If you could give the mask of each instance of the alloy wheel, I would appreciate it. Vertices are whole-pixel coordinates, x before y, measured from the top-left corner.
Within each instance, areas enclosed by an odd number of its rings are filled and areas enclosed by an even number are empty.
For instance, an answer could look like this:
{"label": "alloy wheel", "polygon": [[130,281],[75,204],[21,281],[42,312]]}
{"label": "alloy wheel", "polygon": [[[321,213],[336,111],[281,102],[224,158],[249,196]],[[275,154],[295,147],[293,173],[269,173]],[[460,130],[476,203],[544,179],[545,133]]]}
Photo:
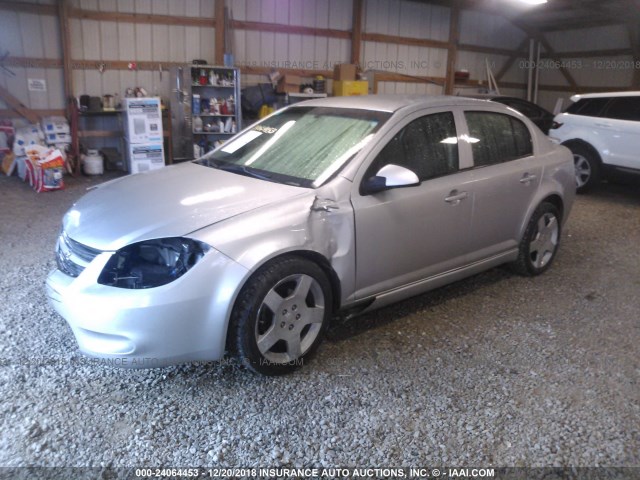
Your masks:
{"label": "alloy wheel", "polygon": [[591,166],[588,160],[582,155],[574,154],[574,160],[575,174],[576,184],[577,188],[583,187],[589,180],[591,176],[592,172]]}
{"label": "alloy wheel", "polygon": [[255,338],[259,350],[266,360],[275,363],[283,363],[292,362],[304,355],[311,347],[321,331],[325,312],[325,301],[322,286],[312,277],[305,274],[295,274],[280,280],[265,296],[259,309],[255,330]]}
{"label": "alloy wheel", "polygon": [[559,227],[557,217],[551,213],[546,213],[540,217],[537,223],[537,231],[530,244],[529,253],[532,264],[537,268],[543,268],[552,258],[558,245],[559,235]]}

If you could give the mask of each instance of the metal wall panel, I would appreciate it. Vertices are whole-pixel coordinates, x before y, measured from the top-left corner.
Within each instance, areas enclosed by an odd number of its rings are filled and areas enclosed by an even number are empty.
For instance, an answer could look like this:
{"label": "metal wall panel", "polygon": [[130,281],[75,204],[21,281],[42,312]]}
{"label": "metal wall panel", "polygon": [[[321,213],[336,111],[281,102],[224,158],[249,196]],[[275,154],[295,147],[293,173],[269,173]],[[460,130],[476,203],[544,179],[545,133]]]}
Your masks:
{"label": "metal wall panel", "polygon": [[[71,58],[81,60],[183,62],[199,59],[214,63],[215,31],[212,27],[136,24],[123,22],[70,19]],[[232,34],[232,48],[237,66],[252,65],[286,68],[288,62],[291,67],[331,70],[336,63],[350,61],[351,40],[282,33],[235,30]],[[226,0],[231,17],[238,20],[335,29],[349,31],[352,24],[352,0]],[[449,36],[450,8],[409,0],[365,0],[364,5],[363,32],[447,41]],[[0,29],[3,33],[2,47],[15,56],[28,56],[58,59],[61,55],[58,21],[55,16],[3,11],[0,17]],[[362,43],[360,63],[366,69],[397,72],[409,75],[445,77],[448,52],[444,49],[366,41]],[[102,75],[97,69],[73,70],[75,94],[97,95],[119,93],[122,97],[127,87],[144,86],[150,93],[169,96],[168,66],[161,80],[159,71],[106,70]],[[13,68],[17,75],[14,79],[1,74],[0,83],[24,103],[34,108],[64,108],[62,69],[37,69]],[[69,0],[71,7],[99,11],[212,18],[216,0]],[[464,10],[460,19],[460,43],[499,48],[512,48],[521,43],[524,33],[503,18],[476,11]],[[611,26],[578,31],[550,32],[545,34],[554,49],[561,51],[627,48],[628,37],[625,27]],[[570,70],[579,85],[630,85],[632,70],[619,68],[583,68]],[[498,73],[508,56],[459,51],[455,68],[469,70],[472,78],[485,79],[485,58],[489,60],[494,74]],[[384,82],[380,84],[380,93],[441,93],[441,87],[421,84]],[[502,79],[508,82],[526,82],[526,72],[521,61],[516,61]],[[540,83],[566,85],[566,80],[557,69],[542,69]],[[25,83],[29,75],[47,79],[47,93],[29,92]],[[242,85],[250,85],[267,80],[264,75],[243,75]],[[558,92],[540,93],[541,101],[549,103]],[[54,5],[56,0],[20,0]],[[609,60],[627,61],[631,57],[617,57]]]}
{"label": "metal wall panel", "polygon": [[450,10],[445,7],[407,0],[367,0],[364,4],[364,31],[371,33],[377,33],[391,35],[397,35],[416,38],[428,38],[434,40],[447,41],[449,34],[449,18]]}
{"label": "metal wall panel", "polygon": [[464,44],[479,45],[488,47],[503,48],[515,48],[525,38],[525,34],[503,17],[472,10],[465,10],[461,12],[459,25],[460,43]]}
{"label": "metal wall panel", "polygon": [[[332,39],[307,35],[237,30],[233,32],[232,48],[236,62],[240,67],[244,65],[277,68],[301,68],[325,70],[331,70],[336,63],[349,61],[350,47],[349,39]],[[229,3],[231,17],[236,20],[259,22],[343,30],[351,30],[352,1],[336,0],[242,0],[235,0]],[[243,76],[243,84],[248,84],[251,77]],[[264,81],[267,77],[255,76],[260,82]]]}
{"label": "metal wall panel", "polygon": [[583,51],[609,49],[624,48],[629,47],[629,38],[626,26],[622,25],[611,25],[609,26],[588,28],[588,29],[573,30],[549,32],[545,33],[545,37],[556,51]]}

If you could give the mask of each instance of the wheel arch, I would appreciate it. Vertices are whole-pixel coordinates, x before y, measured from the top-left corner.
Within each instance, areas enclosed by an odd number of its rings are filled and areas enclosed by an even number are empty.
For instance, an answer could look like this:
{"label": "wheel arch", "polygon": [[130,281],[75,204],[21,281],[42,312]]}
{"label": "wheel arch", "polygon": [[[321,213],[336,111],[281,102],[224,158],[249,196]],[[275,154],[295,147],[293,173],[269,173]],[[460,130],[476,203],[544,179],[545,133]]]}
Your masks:
{"label": "wheel arch", "polygon": [[[333,314],[340,309],[341,301],[341,282],[336,272],[327,258],[316,251],[300,249],[293,249],[279,252],[274,255],[264,258],[252,268],[250,272],[243,281],[238,290],[238,293],[256,272],[268,265],[283,258],[290,257],[298,257],[310,261],[320,267],[327,277],[331,286],[333,299],[332,310]],[[234,300],[234,305],[237,298],[237,294]]]}
{"label": "wheel arch", "polygon": [[568,148],[573,152],[572,146],[579,146],[584,147],[590,150],[594,154],[597,161],[601,166],[603,162],[602,158],[597,148],[590,143],[584,140],[578,138],[570,139],[560,144]]}
{"label": "wheel arch", "polygon": [[547,202],[553,204],[557,209],[558,207],[561,222],[559,223],[564,224],[567,214],[569,213],[561,194],[555,191],[546,192],[530,204],[529,208],[519,228],[518,241],[522,239],[529,223],[535,212],[541,204]]}
{"label": "wheel arch", "polygon": [[557,208],[560,215],[561,223],[564,223],[565,217],[565,211],[564,202],[561,197],[557,194],[551,194],[541,200],[538,205],[542,203],[547,202],[553,204]]}

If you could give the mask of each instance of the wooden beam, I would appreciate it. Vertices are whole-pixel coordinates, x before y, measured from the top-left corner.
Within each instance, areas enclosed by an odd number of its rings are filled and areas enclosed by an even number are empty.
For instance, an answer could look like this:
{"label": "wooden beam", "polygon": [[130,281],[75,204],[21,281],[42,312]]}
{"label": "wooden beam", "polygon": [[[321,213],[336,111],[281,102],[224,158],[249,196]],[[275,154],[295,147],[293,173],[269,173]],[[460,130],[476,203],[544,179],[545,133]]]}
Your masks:
{"label": "wooden beam", "polygon": [[[574,51],[554,52],[553,56],[560,58],[583,58],[606,57],[617,56],[632,55],[632,50],[628,48],[622,48],[620,49],[597,50],[581,51]],[[551,56],[547,53],[542,53],[540,58],[548,58]]]}
{"label": "wooden beam", "polygon": [[[324,76],[326,78],[332,79],[334,74],[333,70],[311,69],[281,68],[277,70],[282,74],[289,74],[304,77],[314,77],[320,75]],[[267,75],[272,72],[273,68],[266,66],[261,66],[241,65],[240,68],[242,74],[261,75]],[[325,62],[317,62],[321,64]]]}
{"label": "wooden beam", "polygon": [[225,0],[215,0],[215,63],[218,65],[224,65],[225,43]]}
{"label": "wooden beam", "polygon": [[7,90],[4,87],[0,86],[0,97],[10,108],[14,110],[27,120],[32,123],[37,123],[41,120],[38,114],[31,110],[23,104]]}
{"label": "wooden beam", "polygon": [[465,51],[478,53],[482,53],[492,55],[500,55],[510,57],[514,55],[518,56],[525,53],[524,47],[514,50],[498,48],[467,44],[460,44],[456,47],[458,51]]}
{"label": "wooden beam", "polygon": [[598,19],[598,20],[574,22],[575,21],[567,22],[563,22],[556,24],[543,26],[539,27],[539,30],[544,33],[549,32],[573,30],[581,30],[600,27],[618,25],[622,25],[625,23],[621,20],[605,19]]}
{"label": "wooden beam", "polygon": [[376,33],[362,33],[362,41],[368,41],[384,43],[389,43],[414,46],[418,46],[434,48],[447,49],[449,48],[449,43],[442,41],[426,39],[407,37],[396,36]]}
{"label": "wooden beam", "polygon": [[67,105],[69,101],[74,95],[74,90],[72,64],[70,49],[71,49],[70,38],[69,13],[68,0],[58,0],[58,19],[60,31],[60,35],[63,70],[63,76],[65,99],[65,105]]}
{"label": "wooden beam", "polygon": [[[40,117],[53,116],[65,116],[65,109],[33,109],[32,112],[36,115]],[[0,118],[23,118],[22,114],[10,109],[0,109]]]}
{"label": "wooden beam", "polygon": [[215,19],[211,17],[193,17],[151,14],[130,13],[118,12],[105,12],[73,8],[69,8],[69,17],[74,18],[102,21],[107,21],[124,22],[140,24],[159,24],[168,25],[191,26],[210,27],[214,25]]}
{"label": "wooden beam", "polygon": [[57,10],[55,5],[44,5],[33,3],[19,2],[7,0],[0,0],[0,10],[7,10],[11,11],[28,13],[46,15],[57,15]]}
{"label": "wooden beam", "polygon": [[230,27],[234,29],[247,30],[265,32],[283,33],[305,35],[349,39],[351,38],[351,32],[346,30],[341,30],[290,25],[285,25],[272,23],[230,20]]}
{"label": "wooden beam", "polygon": [[375,79],[378,81],[407,83],[428,83],[443,86],[446,80],[444,77],[428,76],[420,76],[408,75],[399,73],[378,71],[379,72],[375,72]]}
{"label": "wooden beam", "polygon": [[[158,71],[161,64],[164,69],[174,66],[184,66],[185,62],[149,61],[123,60],[111,60],[89,59],[75,60],[71,59],[70,64],[72,70],[77,70],[98,69],[98,65],[104,65],[105,70],[128,70],[130,63],[136,63],[136,70],[145,70]],[[7,57],[2,64],[9,66],[29,68],[64,68],[64,63],[62,59],[52,59],[29,57]]]}
{"label": "wooden beam", "polygon": [[351,39],[351,53],[350,60],[352,64],[360,64],[361,51],[362,33],[363,2],[364,0],[353,0],[352,26]]}
{"label": "wooden beam", "polygon": [[495,76],[497,83],[508,71],[517,59],[522,57],[524,53],[524,50],[529,42],[529,38],[525,37],[519,45],[517,51],[515,52],[509,57],[500,70]]}
{"label": "wooden beam", "polygon": [[3,65],[8,66],[28,68],[63,68],[63,61],[60,59],[52,59],[28,57],[18,57],[10,56],[3,61]]}
{"label": "wooden beam", "polygon": [[453,93],[455,82],[455,71],[457,56],[457,51],[459,39],[459,29],[460,9],[456,3],[450,10],[449,44],[447,59],[446,80],[444,93],[449,96]]}

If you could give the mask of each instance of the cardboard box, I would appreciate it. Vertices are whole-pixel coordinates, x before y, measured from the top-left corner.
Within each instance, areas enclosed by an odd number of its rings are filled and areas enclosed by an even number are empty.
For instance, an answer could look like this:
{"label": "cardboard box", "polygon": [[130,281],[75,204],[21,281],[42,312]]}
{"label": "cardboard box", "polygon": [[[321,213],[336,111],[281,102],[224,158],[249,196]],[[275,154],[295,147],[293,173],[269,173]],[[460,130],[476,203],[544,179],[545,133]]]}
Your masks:
{"label": "cardboard box", "polygon": [[277,87],[277,93],[298,93],[300,90],[300,86],[302,83],[302,79],[300,76],[288,74],[285,74],[279,79]]}
{"label": "cardboard box", "polygon": [[356,81],[356,64],[339,64],[334,66],[334,74],[333,81]]}
{"label": "cardboard box", "polygon": [[46,133],[46,137],[45,140],[48,145],[71,144],[71,136],[68,132],[66,133]]}
{"label": "cardboard box", "polygon": [[333,81],[333,96],[345,96],[368,95],[368,81]]}
{"label": "cardboard box", "polygon": [[158,169],[165,166],[164,152],[162,143],[136,144],[127,143],[127,165],[129,173],[134,174]]}
{"label": "cardboard box", "polygon": [[41,125],[45,135],[54,134],[70,134],[70,128],[68,123],[65,117],[59,116],[49,116],[42,119]]}
{"label": "cardboard box", "polygon": [[160,99],[157,97],[149,97],[147,98],[126,98],[124,106],[125,112],[125,137],[131,143],[161,143],[163,140],[163,133],[162,118],[160,106]]}

